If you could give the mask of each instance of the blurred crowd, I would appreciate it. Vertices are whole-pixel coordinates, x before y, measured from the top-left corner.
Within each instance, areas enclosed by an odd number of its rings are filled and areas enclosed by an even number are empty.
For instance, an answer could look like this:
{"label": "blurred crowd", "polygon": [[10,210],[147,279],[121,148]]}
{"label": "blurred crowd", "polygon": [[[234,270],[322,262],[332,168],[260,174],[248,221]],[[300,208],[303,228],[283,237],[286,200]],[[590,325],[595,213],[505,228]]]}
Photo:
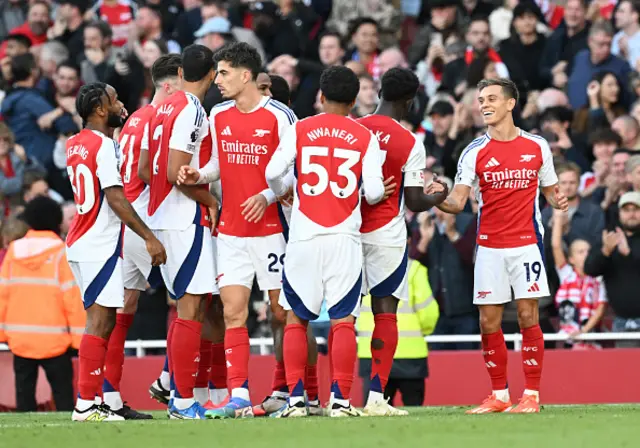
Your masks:
{"label": "blurred crowd", "polygon": [[[561,191],[571,200],[569,214],[555,214],[542,204],[542,221],[545,228],[546,267],[554,294],[540,303],[541,325],[545,333],[560,331],[572,336],[596,330],[640,331],[640,301],[635,283],[640,271],[640,0],[507,0],[503,2],[477,0],[138,0],[4,0],[0,5],[0,199],[3,247],[27,230],[16,216],[32,198],[47,194],[63,207],[62,237],[75,210],[66,170],[65,141],[83,125],[75,109],[75,94],[82,84],[101,80],[115,87],[130,113],[151,100],[153,92],[149,69],[159,56],[198,42],[215,50],[234,40],[252,43],[263,56],[265,72],[282,76],[291,88],[291,107],[300,119],[321,112],[317,85],[323,68],[344,63],[359,76],[361,88],[352,115],[357,118],[374,112],[378,102],[378,80],[389,68],[397,66],[413,68],[422,83],[405,126],[423,138],[429,172],[451,182],[455,177],[459,154],[472,139],[485,132],[474,86],[483,78],[510,77],[521,92],[515,115],[517,126],[545,137],[554,153]],[[441,312],[433,334],[445,335],[478,333],[478,315],[472,304],[477,204],[474,196],[465,212],[455,216],[437,211],[406,217],[412,230],[411,257],[427,268],[429,284]],[[162,339],[167,310],[163,291],[149,291],[142,300],[131,338]],[[254,336],[269,336],[267,309],[256,289],[251,331]],[[517,332],[516,308],[506,307],[503,331]],[[207,110],[223,99],[214,85],[203,103]],[[599,344],[571,342],[565,344],[575,348],[599,348]],[[430,347],[468,349],[472,344],[458,343]]]}

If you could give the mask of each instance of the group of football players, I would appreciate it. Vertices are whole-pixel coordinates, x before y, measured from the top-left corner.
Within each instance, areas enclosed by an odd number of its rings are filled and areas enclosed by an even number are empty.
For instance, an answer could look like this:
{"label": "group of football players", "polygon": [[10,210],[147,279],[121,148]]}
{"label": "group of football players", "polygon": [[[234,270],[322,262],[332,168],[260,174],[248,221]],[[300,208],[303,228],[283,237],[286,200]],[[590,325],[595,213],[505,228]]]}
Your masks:
{"label": "group of football players", "polygon": [[[422,143],[400,124],[420,84],[412,71],[394,67],[381,79],[381,100],[376,114],[357,120],[348,117],[360,88],[356,75],[346,67],[330,67],[323,72],[320,83],[324,113],[299,121],[288,106],[288,93],[279,80],[261,72],[262,62],[254,47],[236,42],[214,53],[202,45],[190,45],[179,55],[161,56],[151,68],[155,94],[151,103],[128,116],[113,87],[98,82],[81,87],[76,103],[85,128],[67,141],[67,167],[78,211],[67,239],[67,257],[82,292],[88,322],[79,353],[78,400],[71,419],[78,421],[111,421],[152,418],[125,405],[119,393],[124,357],[124,342],[142,290],[161,281],[177,304],[177,315],[167,334],[167,356],[164,370],[150,388],[151,396],[167,404],[170,419],[234,418],[267,415],[284,418],[324,414],[334,417],[407,414],[389,405],[382,395],[389,375],[398,338],[396,313],[399,300],[408,300],[405,207],[419,212],[445,201],[448,188],[437,180],[424,194],[425,149]],[[250,293],[254,278],[270,298],[277,365],[273,375],[273,392],[259,405],[251,406],[248,371],[250,348],[246,325]],[[352,406],[350,400],[356,357],[355,319],[358,314],[361,294],[371,293],[375,323],[371,346],[373,357],[370,392],[363,412]],[[324,300],[332,323],[328,344],[332,378],[330,402],[324,412],[318,397],[317,350],[307,322],[317,318]],[[208,120],[201,102],[214,81],[226,101],[213,107]]]}

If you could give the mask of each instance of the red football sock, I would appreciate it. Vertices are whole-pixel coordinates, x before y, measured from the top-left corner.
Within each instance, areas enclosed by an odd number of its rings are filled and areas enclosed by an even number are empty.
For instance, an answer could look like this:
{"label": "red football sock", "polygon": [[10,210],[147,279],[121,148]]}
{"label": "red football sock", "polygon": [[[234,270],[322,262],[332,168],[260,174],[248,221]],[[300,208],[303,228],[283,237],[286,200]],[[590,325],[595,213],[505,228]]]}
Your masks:
{"label": "red football sock", "polygon": [[198,360],[199,354],[202,324],[198,322],[194,321],[177,318],[174,324],[171,345],[171,351],[174,374],[174,380],[176,388],[176,398],[180,398],[184,399],[193,398],[193,389],[195,385],[195,379],[198,369]]}
{"label": "red football sock", "polygon": [[105,361],[104,381],[105,379],[104,392],[120,391],[120,383],[122,376],[123,366],[125,357],[124,354],[124,347],[127,333],[134,319],[134,314],[117,314],[115,326],[110,336]]}
{"label": "red football sock", "polygon": [[318,394],[319,390],[318,381],[317,364],[315,365],[307,365],[305,372],[305,380],[304,382],[308,397],[310,401],[318,400]]}
{"label": "red football sock", "polygon": [[227,365],[227,378],[228,384],[231,390],[238,388],[248,388],[248,367],[250,352],[250,347],[248,331],[245,327],[227,329],[225,333],[225,350]]}
{"label": "red football sock", "polygon": [[289,392],[292,397],[300,397],[304,395],[304,388],[305,370],[307,362],[307,357],[308,343],[306,335],[307,331],[304,325],[298,324],[287,324],[284,330],[283,351],[286,376],[286,381],[289,388]]}
{"label": "red football sock", "polygon": [[287,385],[287,380],[285,372],[285,366],[284,361],[276,361],[276,367],[274,371],[272,383],[272,391],[277,392],[288,392]]}
{"label": "red football sock", "polygon": [[485,364],[490,377],[493,390],[503,390],[507,388],[507,364],[508,354],[502,330],[499,330],[498,332],[482,335],[482,347]]}
{"label": "red football sock", "polygon": [[82,338],[79,350],[78,393],[81,399],[91,401],[95,400],[96,395],[100,393],[102,384],[101,378],[106,356],[108,340],[88,334],[84,334]]}
{"label": "red football sock", "polygon": [[175,327],[175,319],[173,319],[170,323],[168,328],[167,337],[167,349],[166,351],[168,362],[169,371],[170,375],[173,375],[173,369],[171,352],[171,348],[173,336],[173,331]]}
{"label": "red football sock", "polygon": [[209,389],[227,389],[227,372],[224,343],[218,343],[216,344],[212,344],[212,358],[211,369],[209,377],[210,384]]}
{"label": "red football sock", "polygon": [[342,399],[349,399],[352,385],[354,378],[355,364],[357,357],[357,344],[354,324],[343,322],[334,326],[334,331],[332,345],[332,357],[334,374],[332,380],[332,388],[335,398]]}
{"label": "red football sock", "polygon": [[372,357],[371,386],[371,390],[375,392],[383,393],[387,384],[398,342],[397,318],[395,314],[387,313],[374,315],[375,328],[372,335],[371,346]]}
{"label": "red football sock", "polygon": [[198,366],[197,374],[195,382],[195,388],[208,388],[208,384],[210,372],[212,368],[212,343],[205,339],[200,339],[200,347],[199,351],[200,355],[200,360]]}
{"label": "red football sock", "polygon": [[332,347],[334,328],[335,327],[331,326],[330,329],[327,340],[327,352],[329,364],[330,374],[330,378],[334,379],[333,378],[333,366]]}
{"label": "red football sock", "polygon": [[523,367],[525,378],[525,389],[539,391],[542,370],[543,366],[544,350],[544,342],[542,330],[538,324],[534,326],[520,330],[523,337],[522,353]]}

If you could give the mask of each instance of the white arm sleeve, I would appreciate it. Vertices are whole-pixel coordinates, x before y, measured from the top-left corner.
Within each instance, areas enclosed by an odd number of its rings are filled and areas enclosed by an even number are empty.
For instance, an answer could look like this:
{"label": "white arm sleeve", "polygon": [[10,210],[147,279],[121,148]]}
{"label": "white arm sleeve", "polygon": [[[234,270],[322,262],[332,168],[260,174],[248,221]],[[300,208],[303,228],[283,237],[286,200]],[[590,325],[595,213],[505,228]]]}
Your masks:
{"label": "white arm sleeve", "polygon": [[210,132],[212,143],[212,150],[210,160],[202,168],[198,169],[200,176],[196,184],[206,184],[215,182],[220,179],[220,171],[219,158],[217,144],[217,138],[213,127],[211,127]]}
{"label": "white arm sleeve", "polygon": [[415,142],[403,170],[405,175],[404,178],[404,187],[424,187],[424,171],[426,167],[426,153],[423,142],[422,144],[416,137]]}
{"label": "white arm sleeve", "polygon": [[539,171],[539,176],[540,186],[545,187],[555,185],[558,181],[554,166],[552,153],[546,140],[539,142],[541,148],[542,160],[542,165]]}
{"label": "white arm sleeve", "polygon": [[296,158],[296,126],[292,125],[286,130],[277,148],[267,166],[265,174],[267,183],[271,191],[277,196],[282,196],[288,191],[289,187],[285,181],[288,174],[291,170]]}
{"label": "white arm sleeve", "polygon": [[143,136],[141,142],[141,150],[148,150],[149,148],[149,124],[148,122],[144,124],[143,132]]}
{"label": "white arm sleeve", "polygon": [[174,122],[169,143],[169,149],[185,152],[193,155],[208,132],[208,125],[204,109],[190,101],[179,114]]}
{"label": "white arm sleeve", "polygon": [[468,146],[462,153],[458,162],[457,172],[455,182],[455,184],[459,184],[473,187],[474,183],[477,179],[476,166],[477,150]]}
{"label": "white arm sleeve", "polygon": [[384,189],[382,167],[382,155],[377,138],[372,134],[370,134],[370,141],[362,160],[362,171],[363,191],[366,200],[371,206],[381,201],[384,195]]}
{"label": "white arm sleeve", "polygon": [[99,180],[101,189],[104,189],[115,186],[123,186],[122,180],[119,167],[120,161],[119,149],[117,143],[113,140],[109,138],[102,138],[102,144],[96,156],[97,167],[96,174]]}

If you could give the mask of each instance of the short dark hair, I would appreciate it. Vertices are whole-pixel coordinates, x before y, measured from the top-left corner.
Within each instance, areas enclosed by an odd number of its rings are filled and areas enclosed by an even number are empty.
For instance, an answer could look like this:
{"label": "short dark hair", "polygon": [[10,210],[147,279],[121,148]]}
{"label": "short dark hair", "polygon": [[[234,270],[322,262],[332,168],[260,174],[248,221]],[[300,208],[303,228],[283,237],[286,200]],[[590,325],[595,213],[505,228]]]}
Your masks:
{"label": "short dark hair", "polygon": [[81,72],[80,68],[77,63],[72,60],[67,60],[62,62],[57,66],[56,72],[60,70],[62,68],[69,68],[75,70],[79,77]]}
{"label": "short dark hair", "polygon": [[13,81],[23,81],[29,78],[33,73],[37,66],[35,58],[31,53],[26,53],[24,54],[17,55],[11,59],[11,72]]}
{"label": "short dark hair", "polygon": [[25,34],[19,33],[15,33],[7,36],[5,40],[6,42],[10,41],[14,41],[22,45],[27,48],[30,48],[32,45],[31,39],[27,36]]}
{"label": "short dark hair", "polygon": [[348,68],[343,66],[333,66],[323,70],[320,80],[320,89],[327,100],[337,103],[346,104],[350,104],[354,102],[359,92],[359,82],[358,78],[354,72]]}
{"label": "short dark hair", "polygon": [[106,22],[102,20],[94,20],[85,25],[85,29],[88,28],[94,28],[98,30],[102,36],[103,40],[105,38],[112,39],[113,33],[111,26]]}
{"label": "short dark hair", "polygon": [[323,38],[328,37],[335,37],[338,41],[341,48],[344,49],[345,47],[343,36],[338,32],[333,30],[327,30],[322,33],[321,34],[317,42],[321,42]]}
{"label": "short dark hair", "polygon": [[215,53],[214,58],[216,65],[222,61],[229,63],[233,68],[242,67],[251,71],[253,80],[257,80],[256,79],[261,70],[262,64],[261,58],[257,50],[252,46],[244,42],[235,42],[224,46]]}
{"label": "short dark hair", "polygon": [[180,55],[176,54],[161,55],[153,64],[151,70],[152,81],[156,86],[160,83],[168,78],[177,77],[179,69],[182,65],[182,59]]}
{"label": "short dark hair", "polygon": [[182,64],[184,76],[184,80],[188,82],[197,82],[203,79],[214,68],[213,51],[204,45],[192,44],[185,48],[182,53]]}
{"label": "short dark hair", "polygon": [[96,82],[88,84],[82,86],[79,91],[76,98],[76,109],[82,120],[85,125],[88,119],[97,107],[101,105],[103,96],[108,96],[106,84],[101,82]]}
{"label": "short dark hair", "polygon": [[592,145],[600,143],[615,143],[619,148],[622,144],[622,139],[618,133],[607,127],[595,129],[589,136],[589,144]]}
{"label": "short dark hair", "polygon": [[393,102],[398,101],[407,101],[414,98],[420,85],[418,78],[412,70],[398,67],[390,68],[382,77],[380,93],[384,100]]}
{"label": "short dark hair", "polygon": [[23,176],[22,189],[23,194],[32,188],[34,184],[40,181],[46,181],[45,176],[39,172],[35,171],[26,171]]}
{"label": "short dark hair", "polygon": [[274,74],[270,74],[271,86],[270,90],[272,94],[272,98],[289,107],[290,99],[290,89],[288,84],[286,80],[282,77]]}
{"label": "short dark hair", "polygon": [[516,105],[519,101],[519,92],[517,87],[515,83],[509,79],[505,78],[499,78],[497,79],[484,79],[480,81],[477,85],[478,92],[481,92],[485,88],[492,86],[500,86],[502,90],[503,95],[508,98],[512,98],[516,100]]}
{"label": "short dark hair", "polygon": [[541,115],[539,120],[541,124],[545,122],[552,121],[557,121],[561,123],[571,123],[573,120],[573,111],[569,108],[565,106],[554,106],[546,109]]}
{"label": "short dark hair", "polygon": [[616,148],[618,149],[614,150],[613,155],[620,154],[620,153],[627,154],[631,156],[638,154],[636,152],[626,148]]}
{"label": "short dark hair", "polygon": [[490,28],[490,23],[488,17],[484,15],[475,15],[470,18],[465,30],[465,34],[468,32],[472,24],[478,22],[483,22],[487,24]]}
{"label": "short dark hair", "polygon": [[374,25],[379,30],[379,25],[377,21],[370,17],[359,17],[352,20],[349,24],[349,32],[348,34],[350,38],[357,33],[360,27],[367,24]]}
{"label": "short dark hair", "polygon": [[37,5],[45,6],[49,12],[50,14],[51,12],[51,6],[47,1],[43,0],[37,0],[30,3],[29,8],[30,9]]}
{"label": "short dark hair", "polygon": [[63,218],[63,213],[59,204],[54,200],[45,196],[37,196],[27,203],[21,217],[31,229],[41,231],[46,230],[59,233]]}

